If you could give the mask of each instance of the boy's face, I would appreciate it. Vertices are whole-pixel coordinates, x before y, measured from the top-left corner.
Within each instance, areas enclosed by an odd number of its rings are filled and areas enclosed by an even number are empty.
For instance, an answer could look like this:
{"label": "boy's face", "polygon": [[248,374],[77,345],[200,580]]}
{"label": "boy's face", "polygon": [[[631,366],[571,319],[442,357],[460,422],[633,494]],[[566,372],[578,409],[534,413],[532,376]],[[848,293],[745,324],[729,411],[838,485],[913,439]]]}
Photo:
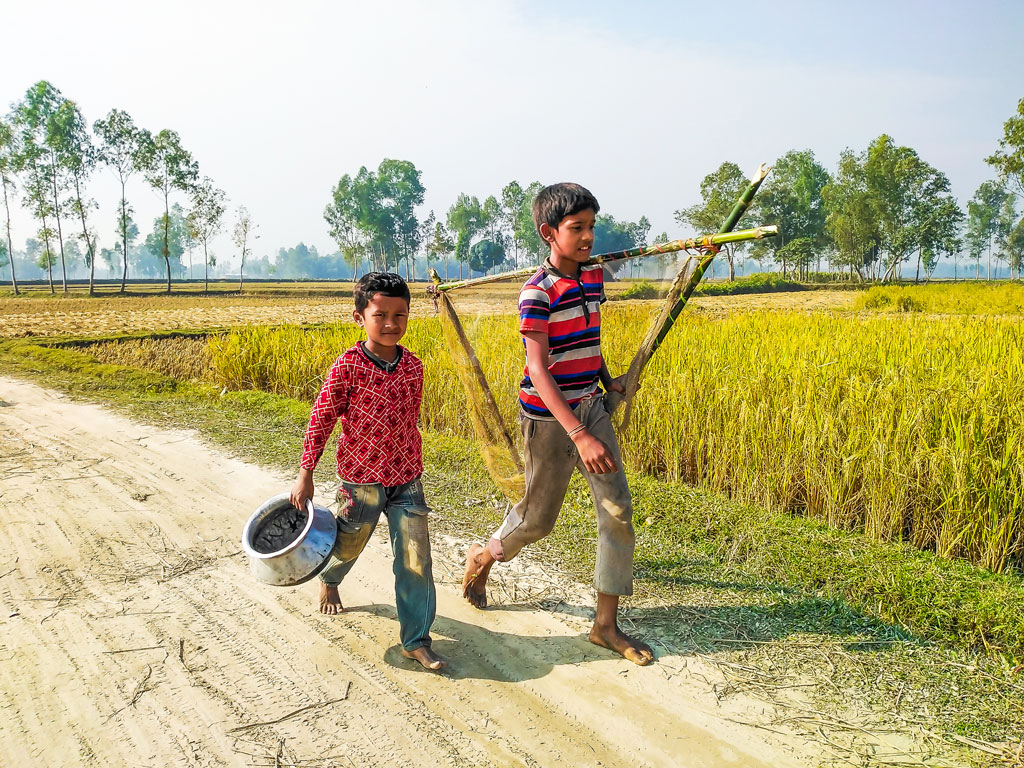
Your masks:
{"label": "boy's face", "polygon": [[381,293],[375,293],[362,313],[354,310],[353,315],[354,321],[365,329],[371,349],[376,352],[378,348],[387,349],[395,347],[406,333],[409,311],[409,306],[404,298],[387,296]]}
{"label": "boy's face", "polygon": [[540,233],[543,239],[550,245],[552,261],[567,260],[574,263],[582,263],[590,258],[593,244],[596,218],[595,212],[589,208],[563,218],[555,229],[546,224],[541,224]]}

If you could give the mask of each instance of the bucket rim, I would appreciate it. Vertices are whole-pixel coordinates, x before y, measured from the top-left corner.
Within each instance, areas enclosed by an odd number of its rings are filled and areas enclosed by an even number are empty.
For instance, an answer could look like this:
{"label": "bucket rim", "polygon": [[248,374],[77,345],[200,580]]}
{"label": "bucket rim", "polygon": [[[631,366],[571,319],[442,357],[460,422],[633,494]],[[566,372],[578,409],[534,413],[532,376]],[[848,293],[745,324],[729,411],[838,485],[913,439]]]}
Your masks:
{"label": "bucket rim", "polygon": [[292,506],[290,500],[290,493],[281,493],[269,498],[251,515],[243,529],[242,543],[243,549],[249,557],[261,560],[267,560],[285,555],[301,546],[313,525],[315,514],[315,507],[311,499],[306,500],[306,521],[303,530],[289,545],[281,549],[268,553],[260,553],[251,546],[250,539],[257,521],[262,519],[266,512],[285,505],[280,502],[286,502],[288,506]]}

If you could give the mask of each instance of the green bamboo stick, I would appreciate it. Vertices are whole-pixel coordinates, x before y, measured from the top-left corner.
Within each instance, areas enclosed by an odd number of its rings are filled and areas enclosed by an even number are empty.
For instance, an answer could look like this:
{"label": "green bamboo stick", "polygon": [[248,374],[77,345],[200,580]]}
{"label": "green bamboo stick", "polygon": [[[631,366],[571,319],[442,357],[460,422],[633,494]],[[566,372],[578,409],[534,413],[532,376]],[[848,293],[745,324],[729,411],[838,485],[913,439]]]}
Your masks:
{"label": "green bamboo stick", "polygon": [[[610,393],[608,399],[609,408],[613,410],[624,401],[628,404],[620,426],[623,430],[628,426],[629,414],[629,404],[639,388],[640,379],[643,369],[666,337],[696,287],[700,282],[718,251],[718,247],[705,250],[705,254],[693,272],[687,277],[685,265],[677,275],[669,291],[661,312],[650,328],[626,373],[624,394]],[[762,182],[771,169],[767,164],[762,163],[751,179],[749,185],[741,194],[722,226],[717,237],[730,232],[748,208]],[[772,234],[777,234],[777,227],[772,227]]]}
{"label": "green bamboo stick", "polygon": [[[583,264],[587,266],[622,260],[695,249],[704,250],[718,247],[730,243],[759,239],[776,235],[779,230],[774,226],[766,226],[732,232],[725,230],[715,234],[648,245],[620,251],[594,255]],[[531,266],[500,274],[446,283],[441,283],[436,271],[431,268],[430,275],[433,285],[427,287],[429,293],[440,293],[467,287],[532,276],[538,270],[538,266]]]}

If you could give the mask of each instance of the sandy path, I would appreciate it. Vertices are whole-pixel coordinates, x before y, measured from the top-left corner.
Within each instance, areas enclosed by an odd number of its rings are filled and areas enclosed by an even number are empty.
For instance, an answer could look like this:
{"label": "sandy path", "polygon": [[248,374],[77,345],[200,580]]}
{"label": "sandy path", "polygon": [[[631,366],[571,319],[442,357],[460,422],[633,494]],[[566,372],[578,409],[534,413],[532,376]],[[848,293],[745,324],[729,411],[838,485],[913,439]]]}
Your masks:
{"label": "sandy path", "polygon": [[[667,656],[648,669],[637,668],[584,641],[586,619],[513,605],[479,613],[459,598],[451,576],[458,572],[461,544],[434,541],[439,587],[435,648],[453,662],[449,675],[424,673],[398,653],[389,551],[378,534],[341,590],[349,613],[331,618],[314,613],[315,583],[279,590],[253,582],[237,541],[244,518],[265,498],[288,487],[289,479],[214,452],[189,433],[155,429],[26,383],[0,378],[0,744],[2,765],[263,766],[771,766],[806,765],[812,758],[802,744],[734,722],[762,714],[761,705],[732,699],[718,704],[697,660]],[[238,730],[247,725],[276,720],[305,707],[309,708],[277,723]]]}

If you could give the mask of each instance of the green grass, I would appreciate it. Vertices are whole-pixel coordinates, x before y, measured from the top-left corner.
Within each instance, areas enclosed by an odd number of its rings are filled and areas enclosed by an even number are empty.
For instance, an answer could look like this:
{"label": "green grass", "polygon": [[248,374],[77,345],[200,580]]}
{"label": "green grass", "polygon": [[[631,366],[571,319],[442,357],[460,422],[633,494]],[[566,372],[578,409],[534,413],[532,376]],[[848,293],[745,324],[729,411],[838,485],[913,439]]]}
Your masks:
{"label": "green grass", "polygon": [[[887,728],[894,718],[926,723],[930,728],[988,740],[1019,738],[1019,724],[1024,721],[1024,685],[1014,667],[1024,656],[1024,579],[1015,574],[995,575],[959,561],[948,561],[903,545],[883,544],[806,519],[731,501],[715,493],[634,473],[630,477],[635,506],[637,596],[624,604],[625,618],[646,631],[658,649],[741,666],[763,682],[767,675],[815,680],[814,706],[838,714],[853,705],[869,708]],[[309,402],[256,390],[230,391],[203,382],[181,382],[160,374],[94,361],[87,349],[19,340],[0,342],[0,373],[26,376],[74,394],[99,400],[152,423],[195,429],[230,453],[288,472],[295,468],[309,411]],[[472,441],[452,434],[424,433],[425,478],[436,530],[464,539],[485,537],[500,521],[503,505]],[[553,564],[551,573],[564,573],[586,584],[592,579],[595,533],[591,500],[579,476],[572,483],[556,530],[527,554]],[[332,478],[332,462],[325,458],[318,470],[318,483]]]}
{"label": "green grass", "polygon": [[[636,557],[642,576],[655,583],[668,582],[685,561],[672,553],[686,550],[717,566],[739,567],[748,575],[830,599],[842,599],[855,609],[921,637],[964,647],[988,647],[1024,658],[1024,578],[1015,573],[996,575],[958,560],[947,560],[905,545],[875,543],[860,535],[833,529],[817,522],[730,501],[679,482],[666,482],[641,474],[631,473],[641,546]],[[198,407],[204,415],[196,420],[218,441],[253,454],[259,460],[292,466],[309,412],[308,402],[260,391],[225,391],[209,384],[181,382],[157,373],[97,362],[85,350],[20,340],[0,342],[0,371],[31,376],[78,394],[87,394],[152,415],[171,406],[187,411]],[[461,437],[427,432],[428,455],[438,474],[473,478],[474,486],[458,487],[467,494],[495,495],[472,442]],[[588,523],[570,513],[567,526],[549,541],[575,550]],[[259,419],[265,430],[238,430],[231,427],[239,420]],[[589,508],[584,485],[574,491],[580,509]],[[579,570],[589,572],[590,563],[584,555]],[[485,531],[497,518],[478,528]]]}

